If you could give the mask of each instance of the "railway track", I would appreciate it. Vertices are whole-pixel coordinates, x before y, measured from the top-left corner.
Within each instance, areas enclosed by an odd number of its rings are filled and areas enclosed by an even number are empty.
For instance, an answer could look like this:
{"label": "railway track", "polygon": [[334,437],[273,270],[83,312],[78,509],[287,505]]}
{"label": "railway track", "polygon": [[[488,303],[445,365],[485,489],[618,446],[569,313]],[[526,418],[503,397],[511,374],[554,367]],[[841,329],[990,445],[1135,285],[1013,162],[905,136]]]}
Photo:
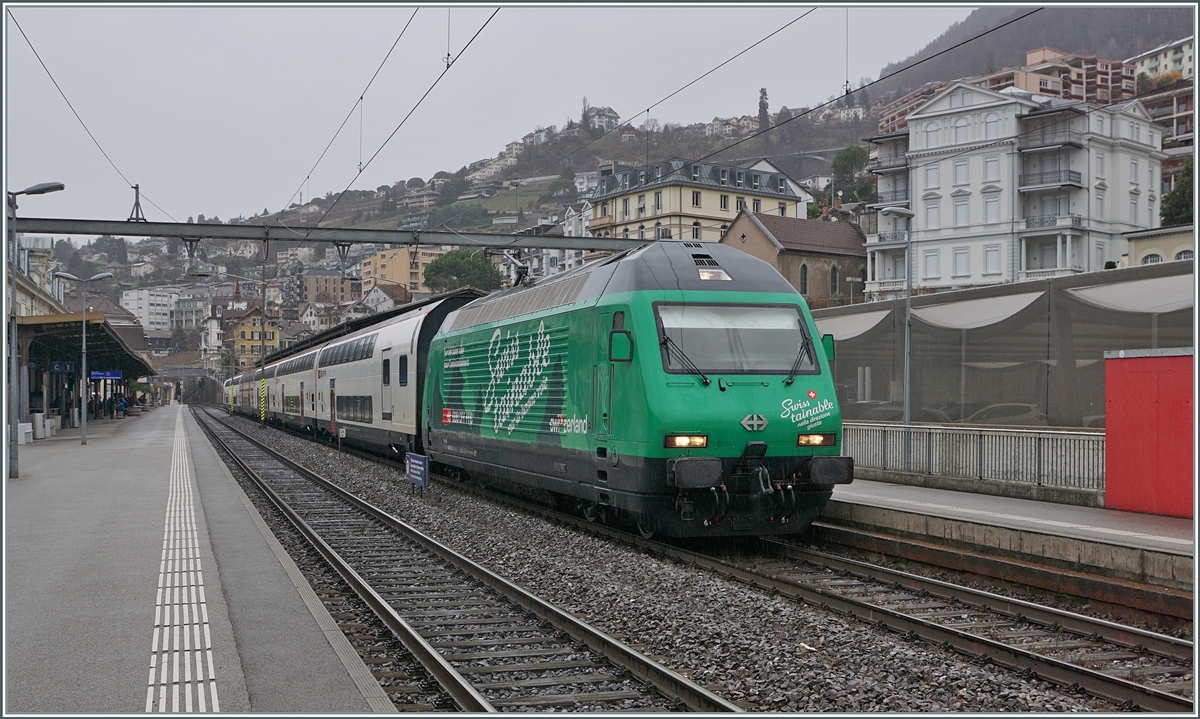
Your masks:
{"label": "railway track", "polygon": [[608,636],[603,634],[254,441],[202,408],[194,414],[210,434],[285,514],[464,711],[532,711],[552,709],[586,711],[741,711],[737,707]]}
{"label": "railway track", "polygon": [[925,640],[972,657],[1068,687],[1074,687],[1125,707],[1153,711],[1193,712],[1193,642],[958,585],[811,550],[778,540],[760,540],[761,551],[741,556],[717,556],[700,553],[571,516],[526,501],[457,483],[468,491],[550,517],[642,549],[765,590],[860,619],[915,639]]}
{"label": "railway track", "polygon": [[[762,542],[760,550],[741,556],[711,556],[640,536],[626,530],[587,520],[518,498],[486,490],[448,477],[438,478],[478,496],[550,518],[755,587],[858,618],[914,639],[925,640],[968,656],[1067,687],[1074,687],[1124,707],[1155,711],[1194,712],[1193,643],[1173,637],[870,564],[858,562],[773,540]],[[377,462],[380,458],[356,452],[358,456]]]}

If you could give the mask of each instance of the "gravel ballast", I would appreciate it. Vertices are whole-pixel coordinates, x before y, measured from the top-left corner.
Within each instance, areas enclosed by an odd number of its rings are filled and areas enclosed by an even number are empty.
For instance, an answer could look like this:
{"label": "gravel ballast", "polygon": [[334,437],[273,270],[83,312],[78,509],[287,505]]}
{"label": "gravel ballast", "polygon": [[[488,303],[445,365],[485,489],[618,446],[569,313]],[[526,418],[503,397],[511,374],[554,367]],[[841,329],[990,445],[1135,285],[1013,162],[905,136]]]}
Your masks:
{"label": "gravel ballast", "polygon": [[466,495],[433,481],[431,488],[419,492],[405,484],[402,471],[239,418],[236,424],[264,443],[480,563],[728,699],[758,711],[897,711],[944,712],[1115,711],[1113,704],[991,665],[981,666],[956,653],[896,635],[822,609],[780,598],[729,580]]}

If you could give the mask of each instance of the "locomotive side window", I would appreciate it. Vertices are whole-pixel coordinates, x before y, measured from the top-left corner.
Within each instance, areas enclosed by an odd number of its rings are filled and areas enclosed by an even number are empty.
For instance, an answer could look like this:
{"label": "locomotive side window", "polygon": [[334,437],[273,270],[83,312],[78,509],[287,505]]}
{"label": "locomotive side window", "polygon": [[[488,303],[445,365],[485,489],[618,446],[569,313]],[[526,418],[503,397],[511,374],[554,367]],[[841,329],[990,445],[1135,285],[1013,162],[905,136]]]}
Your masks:
{"label": "locomotive side window", "polygon": [[401,355],[398,362],[399,382],[400,386],[407,386],[408,382],[408,355]]}
{"label": "locomotive side window", "polygon": [[382,381],[383,385],[390,385],[390,359],[384,359],[382,362]]}

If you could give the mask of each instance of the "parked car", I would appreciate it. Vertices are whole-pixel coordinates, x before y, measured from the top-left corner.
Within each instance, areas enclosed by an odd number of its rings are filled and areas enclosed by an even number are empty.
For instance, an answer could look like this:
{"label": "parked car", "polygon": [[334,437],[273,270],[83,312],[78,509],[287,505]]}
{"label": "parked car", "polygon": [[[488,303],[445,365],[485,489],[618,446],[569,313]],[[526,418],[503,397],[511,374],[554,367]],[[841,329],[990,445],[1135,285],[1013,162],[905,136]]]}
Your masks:
{"label": "parked car", "polygon": [[870,400],[866,401],[849,402],[841,405],[841,412],[843,420],[850,420],[857,419],[863,413],[869,410],[882,406],[886,406],[891,404],[885,400]]}
{"label": "parked car", "polygon": [[[855,421],[903,422],[903,404],[889,403],[887,404],[870,408],[858,415]],[[911,421],[915,422],[945,424],[950,421],[946,413],[936,409],[921,407],[923,408],[914,408],[911,414]]]}
{"label": "parked car", "polygon": [[1099,414],[1097,415],[1090,415],[1082,417],[1081,425],[1085,428],[1092,428],[1105,429],[1105,414]]}
{"label": "parked car", "polygon": [[964,420],[964,424],[983,424],[1029,426],[1047,426],[1046,416],[1037,405],[1017,403],[1003,403],[988,406],[976,412]]}

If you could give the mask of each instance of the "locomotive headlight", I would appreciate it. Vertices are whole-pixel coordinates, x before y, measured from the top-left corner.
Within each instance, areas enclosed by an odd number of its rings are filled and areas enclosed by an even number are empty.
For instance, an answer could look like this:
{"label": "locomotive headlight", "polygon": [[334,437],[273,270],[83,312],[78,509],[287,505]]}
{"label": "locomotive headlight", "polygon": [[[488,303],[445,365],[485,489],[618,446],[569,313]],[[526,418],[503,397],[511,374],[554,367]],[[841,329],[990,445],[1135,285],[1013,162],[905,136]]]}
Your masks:
{"label": "locomotive headlight", "polygon": [[798,446],[813,446],[832,445],[836,443],[836,434],[830,433],[826,434],[800,434],[798,437]]}
{"label": "locomotive headlight", "polygon": [[664,444],[664,448],[703,448],[707,446],[707,436],[703,435],[669,435],[665,437]]}

